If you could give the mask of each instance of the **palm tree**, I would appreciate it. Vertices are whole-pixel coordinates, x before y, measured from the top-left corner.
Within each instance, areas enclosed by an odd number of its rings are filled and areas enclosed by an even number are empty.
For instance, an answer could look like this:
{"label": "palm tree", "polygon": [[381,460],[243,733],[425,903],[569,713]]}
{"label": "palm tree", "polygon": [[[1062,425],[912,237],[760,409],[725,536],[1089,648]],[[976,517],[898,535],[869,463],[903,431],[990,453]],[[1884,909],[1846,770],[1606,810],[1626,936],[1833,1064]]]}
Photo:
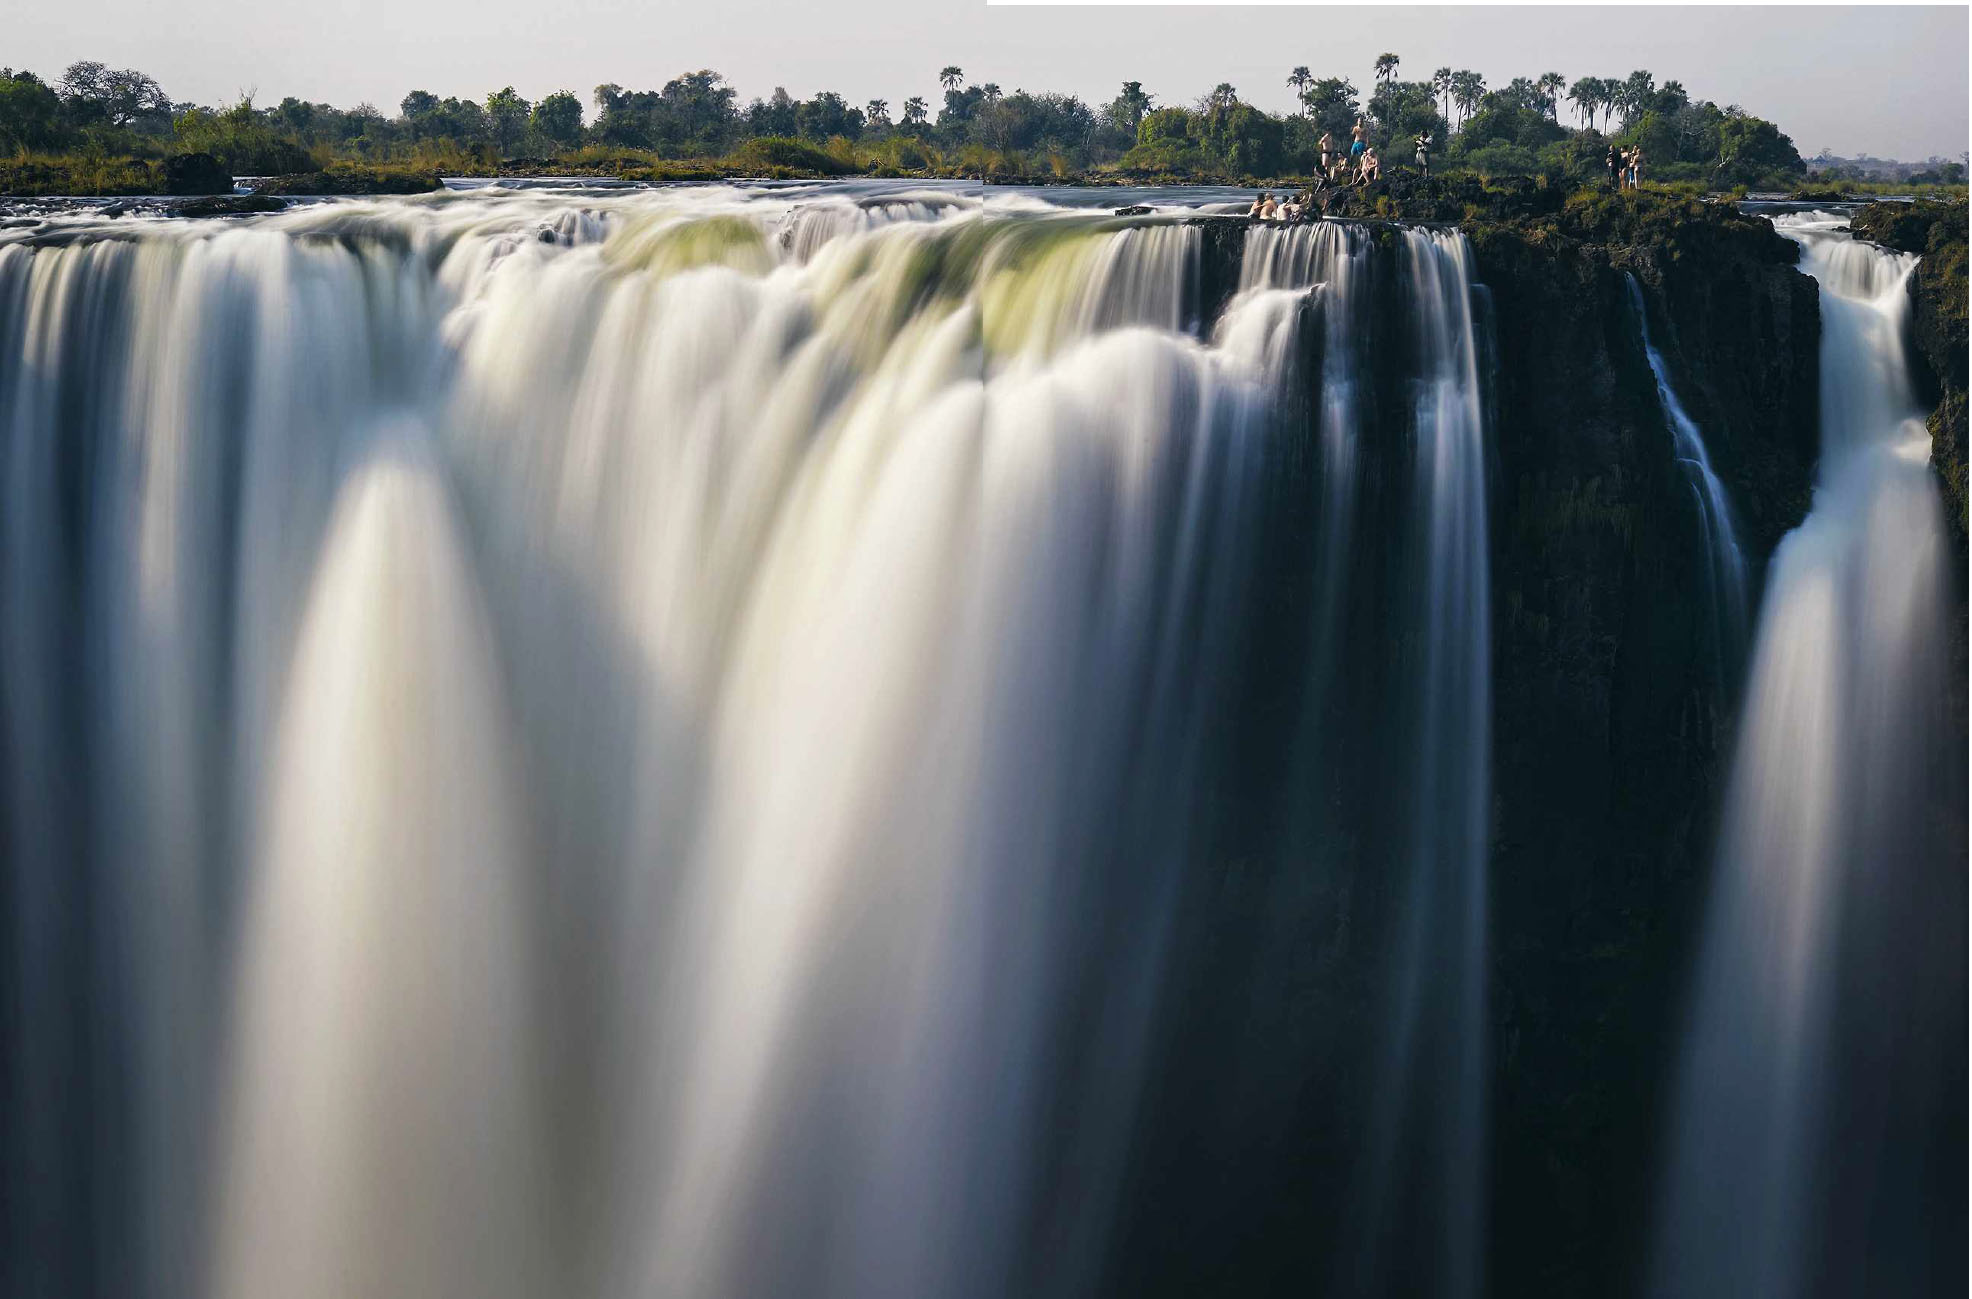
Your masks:
{"label": "palm tree", "polygon": [[1483,77],[1472,70],[1462,70],[1454,73],[1453,84],[1453,98],[1460,110],[1460,123],[1461,129],[1483,97],[1486,89]]}
{"label": "palm tree", "polygon": [[1217,83],[1207,98],[1207,108],[1215,110],[1230,108],[1237,100],[1237,90],[1229,83]]}
{"label": "palm tree", "polygon": [[1544,99],[1548,116],[1558,121],[1558,99],[1566,83],[1561,74],[1554,72],[1548,72],[1537,79],[1536,86]]}
{"label": "palm tree", "polygon": [[1617,84],[1616,93],[1625,117],[1626,128],[1635,124],[1650,107],[1655,92],[1654,77],[1646,71],[1633,71],[1625,81]]}
{"label": "palm tree", "polygon": [[987,102],[997,101],[1001,96],[1002,92],[998,84],[989,82],[980,88],[984,97]]}
{"label": "palm tree", "polygon": [[1398,56],[1393,53],[1385,52],[1376,57],[1374,66],[1376,79],[1380,81],[1387,81],[1394,78],[1400,61]]}
{"label": "palm tree", "polygon": [[[1286,85],[1295,91],[1297,100],[1304,101],[1307,88],[1312,85],[1314,80],[1308,67],[1304,65],[1293,68],[1286,80]],[[1305,112],[1306,106],[1303,101],[1303,111]]]}
{"label": "palm tree", "polygon": [[956,90],[963,82],[963,73],[960,67],[953,65],[948,65],[942,69],[939,75],[940,82],[945,90]]}
{"label": "palm tree", "polygon": [[928,111],[927,104],[923,98],[914,96],[905,101],[903,121],[905,125],[915,127],[921,126],[926,122]]}
{"label": "palm tree", "polygon": [[1593,128],[1593,116],[1600,97],[1600,79],[1592,77],[1584,77],[1576,80],[1568,90],[1567,98],[1574,107],[1586,126]]}
{"label": "palm tree", "polygon": [[1443,104],[1442,115],[1448,123],[1450,116],[1450,95],[1453,84],[1453,70],[1449,67],[1441,67],[1433,73],[1429,83],[1435,98]]}
{"label": "palm tree", "polygon": [[889,123],[888,105],[887,101],[880,99],[873,99],[866,104],[866,118],[872,126]]}

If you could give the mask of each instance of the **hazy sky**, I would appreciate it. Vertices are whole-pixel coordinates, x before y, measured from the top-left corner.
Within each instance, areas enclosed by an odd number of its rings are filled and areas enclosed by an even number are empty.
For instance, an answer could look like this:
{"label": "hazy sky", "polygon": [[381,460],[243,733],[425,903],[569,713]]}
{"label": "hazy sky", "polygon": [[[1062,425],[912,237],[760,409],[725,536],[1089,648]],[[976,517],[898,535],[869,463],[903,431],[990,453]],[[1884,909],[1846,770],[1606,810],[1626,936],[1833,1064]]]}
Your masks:
{"label": "hazy sky", "polygon": [[52,76],[83,57],[149,71],[174,99],[216,103],[252,88],[263,105],[289,94],[346,105],[367,99],[389,113],[410,88],[478,98],[510,82],[529,99],[566,87],[584,98],[602,81],[653,89],[681,70],[709,67],[724,73],[746,100],[783,85],[798,97],[833,88],[857,104],[881,96],[897,111],[913,93],[937,104],[937,69],[956,62],[973,81],[1074,92],[1099,105],[1126,79],[1141,80],[1160,102],[1185,102],[1228,80],[1250,101],[1278,111],[1292,105],[1283,77],[1294,63],[1368,86],[1376,53],[1395,51],[1408,78],[1442,65],[1479,70],[1493,85],[1523,74],[1622,75],[1638,67],[1683,83],[1692,97],[1734,103],[1779,123],[1806,156],[1822,149],[1912,159],[1967,150],[1968,9],[1883,7],[1693,8],[990,7],[978,0],[345,0],[334,4],[252,0],[0,1],[8,6],[0,60]]}

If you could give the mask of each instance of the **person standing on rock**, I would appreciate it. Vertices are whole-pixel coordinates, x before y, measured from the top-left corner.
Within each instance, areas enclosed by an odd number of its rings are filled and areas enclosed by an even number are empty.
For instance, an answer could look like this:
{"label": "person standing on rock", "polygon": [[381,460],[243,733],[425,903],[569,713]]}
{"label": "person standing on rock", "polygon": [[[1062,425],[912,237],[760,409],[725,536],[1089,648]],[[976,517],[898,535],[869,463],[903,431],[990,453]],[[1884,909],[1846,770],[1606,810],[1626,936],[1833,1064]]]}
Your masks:
{"label": "person standing on rock", "polygon": [[1427,129],[1420,132],[1414,139],[1415,153],[1415,162],[1421,175],[1428,177],[1428,167],[1429,153],[1432,143],[1432,137]]}
{"label": "person standing on rock", "polygon": [[1613,188],[1622,188],[1622,160],[1613,142],[1608,149],[1606,160],[1606,165]]}
{"label": "person standing on rock", "polygon": [[1331,171],[1332,161],[1336,152],[1334,140],[1331,133],[1325,129],[1320,137],[1318,145],[1321,169],[1322,175],[1327,176]]}

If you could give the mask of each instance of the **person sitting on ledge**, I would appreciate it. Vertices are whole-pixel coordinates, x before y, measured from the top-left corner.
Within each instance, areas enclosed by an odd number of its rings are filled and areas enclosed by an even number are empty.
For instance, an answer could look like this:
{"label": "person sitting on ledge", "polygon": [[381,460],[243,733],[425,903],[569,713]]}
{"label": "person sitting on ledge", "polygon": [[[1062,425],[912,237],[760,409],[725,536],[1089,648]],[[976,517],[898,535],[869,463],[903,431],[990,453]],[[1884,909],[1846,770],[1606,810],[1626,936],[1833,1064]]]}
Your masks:
{"label": "person sitting on ledge", "polygon": [[1249,217],[1259,218],[1262,214],[1264,205],[1269,199],[1269,195],[1263,191],[1255,197],[1247,213]]}
{"label": "person sitting on ledge", "polygon": [[1259,216],[1263,220],[1274,220],[1278,210],[1276,202],[1269,192],[1264,198]]}

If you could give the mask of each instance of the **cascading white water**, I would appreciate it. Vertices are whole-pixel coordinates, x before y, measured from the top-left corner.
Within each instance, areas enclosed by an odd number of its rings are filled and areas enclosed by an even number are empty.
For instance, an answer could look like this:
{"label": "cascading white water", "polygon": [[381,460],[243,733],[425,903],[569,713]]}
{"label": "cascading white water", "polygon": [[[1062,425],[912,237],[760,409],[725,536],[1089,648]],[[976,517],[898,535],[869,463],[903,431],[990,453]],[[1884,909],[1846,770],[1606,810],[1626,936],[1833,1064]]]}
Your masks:
{"label": "cascading white water", "polygon": [[[1888,1113],[1855,1091],[1836,1096],[1854,1069],[1878,1079],[1929,1073],[1898,1058],[1895,1031],[1856,1061],[1855,1023],[1911,1016],[1929,978],[1911,961],[1920,927],[1888,924],[1885,915],[1924,913],[1946,897],[1924,868],[1938,854],[1923,851],[1942,664],[1945,532],[1903,351],[1911,258],[1852,240],[1828,218],[1779,219],[1821,288],[1821,460],[1811,512],[1775,553],[1755,641],[1700,958],[1661,1208],[1653,1293],[1669,1296],[1919,1293],[1925,1284],[1902,1269],[1924,1251],[1881,1251],[1869,1242],[1882,1229],[1843,1204],[1870,1189],[1845,1188],[1852,1139],[1889,1144],[1869,1157],[1879,1173],[1912,1166],[1911,1135],[1881,1136]],[[1882,1185],[1878,1197],[1923,1192]]]}
{"label": "cascading white water", "polygon": [[223,1296],[380,1294],[534,1296],[553,1288],[539,1231],[543,1177],[521,871],[527,841],[487,621],[420,428],[387,429],[341,489],[303,615],[274,740],[264,835],[249,889],[219,1209],[219,1244],[208,1292]]}
{"label": "cascading white water", "polygon": [[1626,272],[1624,276],[1656,387],[1659,405],[1673,440],[1674,455],[1690,489],[1706,558],[1706,583],[1715,670],[1723,681],[1735,671],[1745,644],[1747,585],[1746,563],[1724,487],[1713,470],[1701,432],[1686,411],[1669,379],[1667,365],[1652,340],[1646,305],[1635,277]]}
{"label": "cascading white water", "polygon": [[1322,221],[1275,228],[1259,225],[1250,229],[1243,251],[1239,292],[1243,297],[1314,292],[1319,310],[1322,364],[1319,379],[1316,431],[1321,467],[1321,483],[1318,599],[1311,680],[1324,683],[1331,679],[1346,600],[1360,486],[1363,390],[1368,385],[1370,240],[1359,225]]}
{"label": "cascading white water", "polygon": [[[86,1240],[23,1252],[23,1294],[1077,1295],[1100,1288],[1141,1133],[1136,1128],[1180,891],[1227,812],[1226,707],[1274,593],[1256,590],[1264,456],[1283,439],[1320,448],[1315,664],[1334,669],[1359,490],[1370,240],[1338,225],[1256,232],[1236,299],[1207,323],[1196,224],[1118,221],[944,193],[784,197],[711,187],[647,193],[519,191],[319,205],[231,224],[74,216],[0,235],[0,608],[8,945],[20,973],[7,1158],[39,1178],[7,1206],[10,1243],[81,1229]],[[1393,1038],[1390,1079],[1411,1094],[1447,1058],[1461,1093],[1430,1154],[1463,1161],[1433,1194],[1448,1270],[1474,1277],[1483,1082],[1478,1073],[1486,734],[1485,486],[1469,268],[1458,236],[1406,231],[1415,644],[1419,833],[1401,867],[1427,917],[1420,942],[1452,944],[1455,993]],[[107,1239],[135,1242],[105,1278],[85,1260]],[[88,1000],[116,1007],[107,1029],[68,1018]],[[1283,399],[1318,385],[1312,431]],[[1413,948],[1391,977],[1416,982],[1431,959]]]}
{"label": "cascading white water", "polygon": [[[1402,232],[1408,313],[1419,377],[1412,384],[1414,636],[1404,667],[1417,681],[1415,762],[1407,808],[1408,848],[1380,1093],[1374,1104],[1369,1230],[1394,1241],[1404,1228],[1392,1218],[1404,1206],[1432,1225],[1429,1244],[1385,1245],[1421,1257],[1402,1263],[1378,1262],[1409,1289],[1423,1276],[1440,1296],[1470,1296],[1483,1290],[1481,1254],[1486,1176],[1487,853],[1490,827],[1491,642],[1486,451],[1469,251],[1462,234],[1415,229]],[[1408,1164],[1421,1184],[1406,1189],[1387,1179]]]}

